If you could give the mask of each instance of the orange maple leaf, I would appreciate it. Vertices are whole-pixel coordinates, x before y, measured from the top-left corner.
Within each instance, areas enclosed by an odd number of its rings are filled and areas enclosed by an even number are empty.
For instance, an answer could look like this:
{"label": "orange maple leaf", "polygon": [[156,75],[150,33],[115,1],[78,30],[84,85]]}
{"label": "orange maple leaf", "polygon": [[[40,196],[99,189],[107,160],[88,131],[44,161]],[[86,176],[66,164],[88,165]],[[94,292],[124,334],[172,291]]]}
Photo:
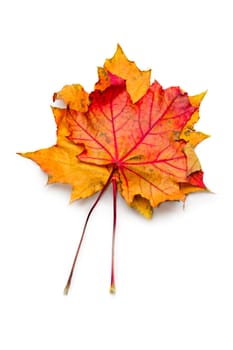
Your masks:
{"label": "orange maple leaf", "polygon": [[194,150],[195,146],[208,136],[194,130],[194,124],[198,121],[200,104],[205,93],[190,97],[178,87],[172,87],[165,89],[156,81],[150,84],[150,71],[140,71],[134,62],[129,61],[118,44],[115,55],[110,59],[106,60],[103,68],[98,68],[99,81],[95,85],[94,91],[89,94],[79,84],[67,85],[60,91],[54,94],[53,100],[62,99],[66,105],[66,109],[52,108],[57,126],[57,144],[49,148],[33,152],[21,153],[24,157],[32,159],[47,173],[49,183],[57,182],[70,184],[72,188],[71,200],[88,197],[99,191],[99,195],[90,210],[86,220],[80,241],[65,290],[68,293],[75,265],[90,215],[109,184],[112,182],[114,214],[112,247],[111,292],[115,292],[114,265],[114,247],[116,223],[116,198],[118,190],[129,206],[136,209],[147,218],[151,218],[154,208],[164,201],[173,200],[185,200],[186,194],[193,192],[207,190],[203,180],[203,171]]}

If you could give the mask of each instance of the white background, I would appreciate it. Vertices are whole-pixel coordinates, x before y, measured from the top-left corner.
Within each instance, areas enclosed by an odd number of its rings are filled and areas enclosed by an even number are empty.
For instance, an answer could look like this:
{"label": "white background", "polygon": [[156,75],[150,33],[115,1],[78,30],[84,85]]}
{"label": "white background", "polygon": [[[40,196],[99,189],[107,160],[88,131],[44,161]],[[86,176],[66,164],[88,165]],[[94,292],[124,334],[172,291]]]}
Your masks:
{"label": "white background", "polygon": [[[49,1],[6,0],[0,4],[0,46],[1,149],[0,295],[0,348],[4,350],[98,349],[195,350],[233,350],[233,282],[232,165],[232,82],[233,74],[232,35],[233,31],[231,1],[186,1],[150,0],[136,1]],[[119,198],[116,250],[116,272],[117,292],[115,296],[109,294],[112,217],[112,196],[110,191],[104,197],[91,218],[69,296],[63,296],[63,290],[86,215],[95,197],[69,205],[70,188],[63,186],[46,186],[46,175],[32,162],[17,156],[15,152],[34,150],[52,145],[55,141],[55,127],[50,107],[52,94],[66,84],[81,83],[87,91],[91,91],[97,79],[96,68],[114,54],[118,42],[130,60],[134,60],[141,69],[152,69],[152,78],[157,80],[165,87],[178,85],[193,95],[208,89],[201,111],[201,119],[196,128],[213,136],[196,148],[205,173],[205,183],[215,194],[196,194],[188,196],[184,211],[181,203],[165,203],[156,210],[152,221],[147,221],[132,210]]]}

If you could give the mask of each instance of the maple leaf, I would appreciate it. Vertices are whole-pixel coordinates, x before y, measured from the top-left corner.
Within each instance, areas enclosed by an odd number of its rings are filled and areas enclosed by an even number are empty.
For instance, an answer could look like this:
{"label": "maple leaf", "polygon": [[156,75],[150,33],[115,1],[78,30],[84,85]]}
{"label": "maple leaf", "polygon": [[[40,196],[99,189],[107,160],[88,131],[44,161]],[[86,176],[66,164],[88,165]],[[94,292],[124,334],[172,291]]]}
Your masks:
{"label": "maple leaf", "polygon": [[114,246],[116,226],[116,209],[117,193],[118,191],[129,205],[147,218],[151,218],[154,208],[164,201],[173,200],[185,200],[186,195],[193,192],[206,190],[201,165],[195,152],[195,146],[209,136],[194,130],[194,125],[198,121],[200,104],[206,93],[190,97],[178,87],[172,87],[165,89],[156,81],[150,84],[150,71],[141,71],[134,62],[128,60],[119,44],[113,58],[106,60],[103,68],[98,68],[99,81],[95,85],[95,89],[89,95],[80,84],[67,85],[60,91],[54,94],[53,100],[62,99],[66,105],[65,109],[52,107],[53,112],[57,126],[57,144],[49,148],[33,152],[21,153],[24,157],[34,160],[48,175],[48,183],[58,182],[72,185],[71,201],[87,197],[99,191],[99,193],[87,216],[79,244],[65,290],[67,295],[70,285],[75,265],[85,233],[87,224],[92,212],[108,186],[112,183],[113,193],[113,225],[112,248],[111,281],[110,291],[115,293],[114,262]]}

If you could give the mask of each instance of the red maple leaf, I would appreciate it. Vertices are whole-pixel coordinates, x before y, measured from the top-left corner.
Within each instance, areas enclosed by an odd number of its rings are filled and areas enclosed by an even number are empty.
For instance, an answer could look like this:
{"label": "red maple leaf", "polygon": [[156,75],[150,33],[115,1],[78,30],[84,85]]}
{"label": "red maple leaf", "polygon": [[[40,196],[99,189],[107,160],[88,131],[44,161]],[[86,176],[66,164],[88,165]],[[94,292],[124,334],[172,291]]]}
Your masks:
{"label": "red maple leaf", "polygon": [[99,79],[95,86],[95,90],[88,95],[80,85],[68,85],[54,95],[54,100],[61,99],[68,105],[66,109],[52,108],[57,125],[57,144],[47,149],[21,154],[35,161],[49,174],[49,183],[58,182],[72,184],[72,200],[87,197],[98,191],[101,191],[89,212],[87,217],[68,281],[64,293],[68,293],[75,265],[85,232],[89,217],[106,189],[111,183],[113,188],[113,204],[114,210],[112,252],[111,285],[110,291],[115,292],[114,265],[114,247],[116,224],[116,199],[118,190],[129,205],[137,210],[147,218],[151,218],[153,209],[162,202],[170,200],[185,200],[186,194],[197,191],[206,190],[203,180],[203,170],[193,148],[208,135],[194,131],[194,125],[199,118],[199,109],[201,101],[205,94],[190,97],[178,87],[172,87],[165,89],[156,81],[150,85],[150,71],[140,71],[135,64],[127,59],[119,45],[112,59],[106,60],[104,67],[98,69]]}

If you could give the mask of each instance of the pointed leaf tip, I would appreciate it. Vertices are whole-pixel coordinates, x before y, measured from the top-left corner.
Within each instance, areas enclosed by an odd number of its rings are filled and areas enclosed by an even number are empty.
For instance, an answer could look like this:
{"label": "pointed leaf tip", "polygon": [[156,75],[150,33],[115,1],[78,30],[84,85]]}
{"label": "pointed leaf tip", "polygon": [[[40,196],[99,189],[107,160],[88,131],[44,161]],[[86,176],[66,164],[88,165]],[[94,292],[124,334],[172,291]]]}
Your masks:
{"label": "pointed leaf tip", "polygon": [[113,57],[109,59],[106,59],[104,66],[105,69],[115,75],[125,80],[126,82],[126,87],[128,92],[131,97],[133,103],[136,103],[146,92],[150,86],[150,82],[151,70],[142,71],[136,66],[135,62],[128,60],[124,52],[118,43],[116,51]]}
{"label": "pointed leaf tip", "polygon": [[206,95],[208,91],[207,89],[206,91],[204,91],[201,93],[193,96],[189,96],[190,103],[194,106],[197,107],[199,107],[202,101]]}
{"label": "pointed leaf tip", "polygon": [[139,195],[136,195],[134,198],[132,204],[131,202],[131,207],[135,209],[142,215],[147,219],[151,219],[153,214],[153,208],[150,204],[149,200]]}
{"label": "pointed leaf tip", "polygon": [[88,94],[83,88],[80,84],[73,84],[71,85],[66,85],[58,92],[53,94],[53,101],[57,100],[58,99],[62,99],[69,108],[79,112],[87,112],[88,110],[89,100],[89,96]]}

